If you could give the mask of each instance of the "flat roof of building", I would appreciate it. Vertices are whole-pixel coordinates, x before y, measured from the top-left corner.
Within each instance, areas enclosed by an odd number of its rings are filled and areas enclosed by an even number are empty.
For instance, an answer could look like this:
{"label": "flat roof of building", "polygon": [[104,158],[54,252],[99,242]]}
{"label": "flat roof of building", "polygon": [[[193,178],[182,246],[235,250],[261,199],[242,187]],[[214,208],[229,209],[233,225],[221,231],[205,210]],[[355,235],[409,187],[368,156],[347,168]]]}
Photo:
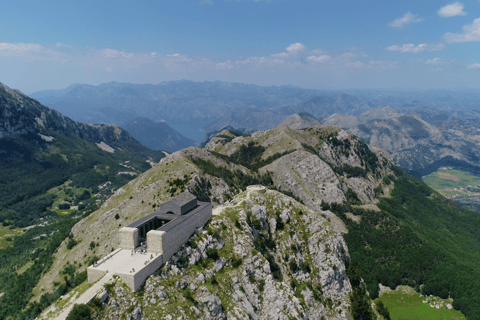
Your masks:
{"label": "flat roof of building", "polygon": [[188,203],[193,200],[197,200],[196,196],[187,191],[184,192],[176,196],[165,202],[165,203],[172,202],[180,206],[181,206]]}
{"label": "flat roof of building", "polygon": [[210,203],[206,202],[202,202],[198,201],[197,206],[185,215],[181,215],[167,214],[161,210],[156,210],[156,211],[145,216],[139,219],[127,226],[127,227],[132,228],[137,228],[142,225],[155,218],[155,217],[162,220],[170,220],[169,222],[158,229],[157,230],[163,231],[167,231],[180,223],[189,217],[205,207]]}
{"label": "flat roof of building", "polygon": [[[92,268],[96,270],[107,271],[110,273],[135,274],[137,273],[145,267],[147,263],[151,261],[152,255],[155,259],[158,255],[154,253],[149,253],[145,254],[135,253],[132,257],[132,250],[122,249],[114,255],[102,263],[98,264]],[[132,268],[135,269],[135,272],[132,271]]]}

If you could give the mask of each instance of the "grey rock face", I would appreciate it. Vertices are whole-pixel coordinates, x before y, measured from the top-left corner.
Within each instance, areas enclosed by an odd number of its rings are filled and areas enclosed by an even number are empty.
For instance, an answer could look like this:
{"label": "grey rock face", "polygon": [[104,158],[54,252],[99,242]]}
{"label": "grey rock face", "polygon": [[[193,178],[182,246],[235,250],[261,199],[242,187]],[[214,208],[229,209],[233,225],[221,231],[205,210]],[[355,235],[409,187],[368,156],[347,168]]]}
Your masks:
{"label": "grey rock face", "polygon": [[139,320],[142,318],[142,308],[143,307],[139,306],[138,307],[137,306],[133,312],[133,315],[134,319]]}
{"label": "grey rock face", "polygon": [[227,319],[222,306],[222,303],[219,297],[215,295],[211,294],[207,295],[202,295],[198,297],[198,301],[202,302],[204,306],[204,309],[205,313],[209,314],[209,318],[208,319],[216,320],[220,320]]}
{"label": "grey rock face", "polygon": [[108,298],[108,292],[105,290],[103,290],[103,291],[97,294],[97,296],[100,300],[102,303],[106,301]]}
{"label": "grey rock face", "polygon": [[319,157],[305,151],[297,151],[284,156],[261,170],[274,172],[274,180],[279,189],[291,191],[298,196],[309,200],[316,199],[330,203],[335,202],[341,203],[345,199],[341,187],[340,182],[329,165],[322,161]]}

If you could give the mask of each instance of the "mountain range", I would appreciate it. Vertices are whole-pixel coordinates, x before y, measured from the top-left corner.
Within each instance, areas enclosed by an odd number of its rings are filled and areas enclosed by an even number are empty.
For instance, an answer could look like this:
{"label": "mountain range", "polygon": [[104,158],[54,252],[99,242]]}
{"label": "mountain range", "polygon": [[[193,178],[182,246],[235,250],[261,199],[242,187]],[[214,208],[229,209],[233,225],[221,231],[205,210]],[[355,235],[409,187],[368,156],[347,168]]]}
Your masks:
{"label": "mountain range", "polygon": [[388,151],[394,158],[397,164],[419,178],[423,175],[431,172],[425,172],[424,168],[435,167],[436,162],[441,161],[445,165],[444,159],[457,159],[451,164],[456,167],[463,162],[467,167],[480,165],[480,135],[468,135],[458,130],[443,130],[423,120],[416,114],[400,112],[388,106],[370,110],[358,116],[334,114],[322,122],[327,125],[336,125],[357,136],[368,144]]}
{"label": "mountain range", "polygon": [[172,152],[195,145],[195,141],[187,138],[166,124],[161,122],[160,123],[156,123],[148,119],[139,117],[129,121],[121,126],[125,130],[138,141],[153,150],[163,150],[168,152]]}
{"label": "mountain range", "polygon": [[[460,125],[451,113],[434,125],[411,113],[387,107],[378,107],[368,98],[351,98],[334,92],[331,99],[324,99],[315,94],[294,105],[281,106],[284,118],[272,128],[254,132],[225,127],[207,136],[203,148],[189,147],[165,156],[163,152],[150,150],[117,125],[91,125],[75,121],[2,84],[0,90],[2,199],[0,213],[3,228],[27,227],[20,230],[9,247],[0,248],[0,318],[56,317],[65,304],[72,303],[87,288],[85,268],[119,247],[118,229],[151,212],[163,202],[185,190],[216,206],[214,218],[188,241],[169,261],[147,280],[142,290],[136,293],[129,291],[119,279],[107,285],[101,296],[87,307],[99,318],[129,317],[133,318],[258,319],[278,317],[283,319],[381,319],[387,311],[379,307],[379,288],[406,285],[425,296],[449,299],[449,305],[472,319],[479,318],[480,269],[477,265],[480,243],[477,233],[480,223],[479,214],[459,207],[395,165],[394,157],[404,166],[429,165],[454,156],[473,167],[476,150],[468,127],[461,127],[458,134],[449,125]],[[254,184],[265,185],[269,190],[263,195],[246,192],[246,187]],[[352,106],[344,115],[327,115],[347,102]],[[392,146],[392,154],[364,141]],[[312,114],[295,111],[305,102]],[[157,126],[139,119],[136,124]],[[405,158],[394,150],[404,150]],[[271,109],[253,114],[254,118]],[[338,102],[335,108],[327,107]]]}
{"label": "mountain range", "polygon": [[[480,224],[479,214],[461,209],[394,165],[392,157],[385,151],[368,145],[340,128],[303,122],[297,114],[273,129],[244,136],[225,130],[213,137],[203,149],[192,147],[178,151],[161,160],[157,165],[122,188],[106,204],[72,228],[72,239],[79,244],[70,249],[64,242],[55,254],[52,268],[46,272],[34,290],[34,301],[42,301],[41,295],[57,290],[54,283],[65,266],[73,265],[72,273],[84,271],[84,262],[106,254],[118,246],[116,229],[147,214],[164,201],[186,190],[217,206],[215,216],[205,229],[196,234],[154,275],[147,279],[144,289],[139,293],[130,292],[118,279],[107,286],[104,294],[105,300],[92,307],[100,318],[109,318],[125,315],[138,318],[180,316],[203,319],[250,318],[256,319],[271,318],[280,314],[297,319],[368,319],[379,318],[370,301],[378,297],[380,284],[393,288],[399,285],[410,285],[423,294],[453,299],[453,306],[474,320],[480,310],[476,296],[480,289],[476,283],[480,270],[474,263],[478,258],[480,244],[475,232]],[[270,190],[264,195],[244,192],[250,184],[266,185]],[[56,307],[47,309],[53,316],[62,310]]]}

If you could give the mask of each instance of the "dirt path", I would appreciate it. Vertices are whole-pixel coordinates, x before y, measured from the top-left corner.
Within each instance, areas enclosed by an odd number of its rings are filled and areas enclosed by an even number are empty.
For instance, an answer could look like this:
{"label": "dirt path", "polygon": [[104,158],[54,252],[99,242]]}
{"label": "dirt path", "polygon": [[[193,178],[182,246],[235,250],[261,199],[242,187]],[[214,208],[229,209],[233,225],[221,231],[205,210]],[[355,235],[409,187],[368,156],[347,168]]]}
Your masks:
{"label": "dirt path", "polygon": [[91,287],[83,293],[80,297],[76,298],[72,297],[71,299],[63,309],[58,317],[55,318],[55,320],[65,320],[75,304],[86,304],[91,301],[93,297],[94,297],[103,289],[105,284],[112,279],[112,273],[108,273]]}

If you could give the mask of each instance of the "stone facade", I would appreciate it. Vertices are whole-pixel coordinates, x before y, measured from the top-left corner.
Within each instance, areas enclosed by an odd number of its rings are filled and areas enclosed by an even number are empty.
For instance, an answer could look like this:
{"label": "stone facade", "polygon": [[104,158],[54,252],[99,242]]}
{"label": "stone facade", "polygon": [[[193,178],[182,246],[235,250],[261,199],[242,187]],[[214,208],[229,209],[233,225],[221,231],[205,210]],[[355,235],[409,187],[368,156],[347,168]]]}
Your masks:
{"label": "stone facade", "polygon": [[162,254],[163,252],[163,236],[165,235],[165,231],[152,230],[147,233],[147,236],[148,252],[154,252],[152,253]]}
{"label": "stone facade", "polygon": [[136,228],[124,227],[119,230],[120,246],[120,247],[128,250],[132,250],[136,248],[138,244],[138,229]]}
{"label": "stone facade", "polygon": [[[136,291],[140,289],[145,280],[165,262],[181,247],[198,228],[203,227],[212,216],[212,207],[211,203],[197,201],[196,197],[187,191],[161,205],[159,210],[136,221],[130,225],[119,230],[120,248],[102,259],[97,264],[87,268],[88,278],[90,282],[97,280],[109,272],[118,275],[132,290]],[[141,242],[146,240],[146,246],[140,246]]]}

